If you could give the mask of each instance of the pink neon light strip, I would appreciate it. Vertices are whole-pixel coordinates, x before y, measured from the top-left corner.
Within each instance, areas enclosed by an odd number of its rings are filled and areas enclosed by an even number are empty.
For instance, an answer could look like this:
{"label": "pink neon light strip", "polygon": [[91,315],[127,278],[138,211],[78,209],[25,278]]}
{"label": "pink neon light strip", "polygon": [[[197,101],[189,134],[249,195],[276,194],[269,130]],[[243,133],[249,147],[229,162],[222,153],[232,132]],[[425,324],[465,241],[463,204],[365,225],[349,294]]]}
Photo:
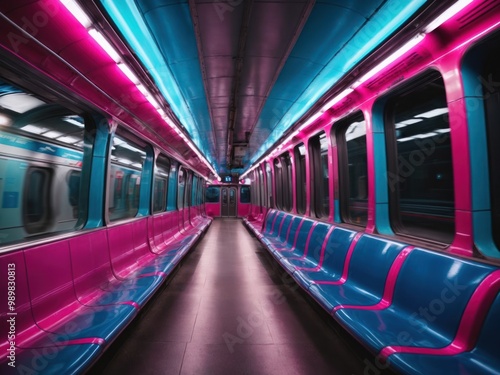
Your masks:
{"label": "pink neon light strip", "polygon": [[478,286],[471,297],[464,311],[455,337],[449,345],[443,348],[414,347],[408,346],[388,346],[383,348],[380,353],[381,358],[387,359],[391,355],[397,353],[401,353],[448,356],[455,355],[472,350],[476,344],[480,334],[482,327],[490,308],[500,289],[500,269],[489,274]]}
{"label": "pink neon light strip", "polygon": [[320,270],[322,266],[324,260],[324,256],[329,238],[331,234],[335,228],[335,226],[331,226],[329,230],[326,235],[322,245],[322,248],[320,254],[320,258],[317,266],[315,267],[296,267],[297,270],[304,270],[316,272]]}
{"label": "pink neon light strip", "polygon": [[343,285],[347,280],[349,267],[353,252],[355,248],[358,241],[364,233],[362,232],[358,232],[352,241],[348,250],[344,264],[343,272],[341,277],[337,280],[332,281],[332,280],[317,281],[313,281],[312,283],[317,284],[338,285]]}
{"label": "pink neon light strip", "polygon": [[413,246],[408,246],[401,251],[396,258],[393,263],[389,271],[386,282],[382,298],[377,304],[368,306],[354,305],[340,305],[333,308],[332,312],[335,312],[340,309],[345,308],[363,310],[381,310],[389,307],[392,303],[396,281],[402,266],[403,266],[404,262],[408,256],[414,248]]}

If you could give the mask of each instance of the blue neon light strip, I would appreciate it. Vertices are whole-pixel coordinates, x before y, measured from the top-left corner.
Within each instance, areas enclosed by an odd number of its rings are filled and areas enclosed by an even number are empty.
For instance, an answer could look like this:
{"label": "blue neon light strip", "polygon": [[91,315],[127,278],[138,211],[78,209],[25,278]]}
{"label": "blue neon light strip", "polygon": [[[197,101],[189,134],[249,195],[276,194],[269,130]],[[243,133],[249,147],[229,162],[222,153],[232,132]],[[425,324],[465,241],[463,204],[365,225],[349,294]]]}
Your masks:
{"label": "blue neon light strip", "polygon": [[[346,19],[350,24],[333,25],[331,21],[332,5],[322,2],[315,5],[303,30],[265,104],[257,125],[263,128],[260,135],[251,140],[250,152],[255,152],[248,161],[252,164],[267,151],[276,141],[282,137],[283,133],[305,114],[337,81],[400,27],[424,4],[426,0],[403,1],[397,0],[389,0],[372,15],[361,15],[357,21],[352,15],[353,11],[346,12]],[[329,42],[334,37],[337,44],[340,37],[347,41],[342,49],[337,51],[333,50],[328,51],[328,46],[335,45]],[[323,51],[317,56],[310,57],[316,50],[311,50],[311,46],[318,45],[319,41],[325,41],[318,49]],[[325,63],[324,59],[328,53],[332,54],[330,60]],[[374,1],[372,6],[378,6]]]}
{"label": "blue neon light strip", "polygon": [[[178,18],[179,12],[170,15],[166,11],[163,24],[166,33],[175,33],[169,41],[177,40],[177,43],[164,44],[159,47],[135,2],[131,0],[122,0],[118,2],[110,0],[101,0],[102,4],[125,38],[153,78],[160,91],[194,142],[206,157],[208,161],[218,169],[218,164],[214,157],[215,153],[215,145],[212,138],[210,119],[196,47],[194,28],[190,20],[188,1],[180,1],[178,6],[185,8],[184,12],[188,17],[189,22],[185,22],[187,17]],[[170,61],[171,57],[177,53],[184,53],[188,44],[195,50],[196,59],[177,63]],[[182,77],[190,77],[188,82]]]}

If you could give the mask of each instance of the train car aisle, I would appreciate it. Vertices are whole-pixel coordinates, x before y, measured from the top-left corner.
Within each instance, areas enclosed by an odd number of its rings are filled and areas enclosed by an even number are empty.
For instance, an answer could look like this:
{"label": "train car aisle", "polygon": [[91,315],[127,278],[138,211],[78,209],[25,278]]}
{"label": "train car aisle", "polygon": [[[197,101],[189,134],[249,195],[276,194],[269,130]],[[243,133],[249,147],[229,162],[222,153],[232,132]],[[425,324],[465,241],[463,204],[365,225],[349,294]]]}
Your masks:
{"label": "train car aisle", "polygon": [[228,375],[247,374],[251,375],[336,374],[382,374],[373,364],[373,358],[339,328],[327,323],[328,316],[312,307],[293,281],[271,266],[270,260],[258,241],[249,234],[239,219],[216,219],[203,239],[185,260],[177,273],[171,281],[149,305],[137,322],[127,329],[120,341],[111,345],[109,353],[92,369],[91,373],[116,374],[179,374]]}

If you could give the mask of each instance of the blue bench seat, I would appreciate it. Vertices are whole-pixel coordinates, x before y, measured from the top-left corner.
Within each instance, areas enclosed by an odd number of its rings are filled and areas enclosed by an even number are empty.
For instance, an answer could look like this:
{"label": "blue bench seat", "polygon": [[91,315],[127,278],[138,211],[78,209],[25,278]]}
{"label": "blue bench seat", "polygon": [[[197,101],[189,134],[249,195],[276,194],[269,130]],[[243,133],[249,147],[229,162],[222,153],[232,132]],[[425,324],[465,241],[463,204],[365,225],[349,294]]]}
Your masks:
{"label": "blue bench seat", "polygon": [[309,232],[306,240],[303,246],[297,246],[294,250],[287,252],[283,252],[279,260],[284,268],[292,275],[298,267],[309,267],[313,265],[317,267],[322,251],[326,245],[327,238],[333,229],[333,227],[324,223],[314,223]]}
{"label": "blue bench seat", "polygon": [[347,274],[347,278],[336,281],[314,281],[309,287],[309,292],[325,309],[331,313],[333,309],[337,306],[345,304],[356,305],[371,305],[377,303],[382,297],[388,273],[395,260],[406,245],[390,241],[369,235],[363,235],[357,242],[348,266]]}
{"label": "blue bench seat", "polygon": [[326,281],[324,280],[335,281],[340,279],[346,266],[346,258],[349,252],[353,250],[354,245],[362,234],[356,235],[356,232],[342,228],[336,227],[330,235],[327,241],[323,256],[319,261],[318,265],[315,267],[315,261],[309,260],[310,265],[305,265],[301,268],[297,268],[293,275],[294,279],[306,289],[315,281]]}
{"label": "blue bench seat", "polygon": [[472,294],[481,281],[492,271],[494,267],[422,249],[413,249],[402,265],[395,282],[392,298],[387,307],[380,309],[376,307],[372,309],[342,308],[337,310],[335,314],[338,321],[376,352],[387,346],[398,345],[438,348],[448,345],[454,337],[466,306]]}

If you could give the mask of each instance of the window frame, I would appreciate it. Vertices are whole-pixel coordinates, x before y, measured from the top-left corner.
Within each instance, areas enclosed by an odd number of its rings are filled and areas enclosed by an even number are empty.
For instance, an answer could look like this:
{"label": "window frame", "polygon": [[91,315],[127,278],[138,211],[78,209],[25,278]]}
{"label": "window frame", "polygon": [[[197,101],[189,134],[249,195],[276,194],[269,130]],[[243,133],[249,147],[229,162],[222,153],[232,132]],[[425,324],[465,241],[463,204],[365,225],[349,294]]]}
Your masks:
{"label": "window frame", "polygon": [[[23,226],[27,233],[34,234],[42,233],[50,227],[52,215],[51,209],[52,205],[51,187],[53,184],[53,172],[52,168],[43,167],[34,165],[30,165],[27,169],[25,174],[23,194],[22,217]],[[29,197],[30,191],[29,191],[32,186],[30,179],[34,173],[42,173],[45,179],[42,192],[37,193],[36,198],[41,200],[43,212],[41,218],[35,222],[31,222],[27,219],[29,214],[27,204]]]}
{"label": "window frame", "polygon": [[351,174],[349,170],[349,151],[347,145],[346,132],[354,123],[365,122],[365,151],[366,159],[365,164],[366,180],[368,177],[368,162],[367,139],[367,134],[366,121],[362,112],[359,111],[337,122],[332,129],[332,134],[335,138],[335,142],[337,151],[338,165],[338,200],[340,207],[340,216],[342,221],[346,223],[362,227],[366,227],[368,219],[368,181],[366,181],[367,191],[365,217],[361,223],[355,221],[351,214]]}
{"label": "window frame", "polygon": [[[327,153],[327,169],[329,164],[329,153],[330,141],[325,131],[321,131],[313,136],[309,139],[309,150],[310,160],[311,180],[311,199],[312,201],[310,205],[312,215],[319,219],[324,218],[328,218],[330,213],[330,201],[331,197],[329,187],[325,190],[324,184],[325,180],[322,176],[323,168],[321,144],[321,137],[324,136],[327,142],[326,155]],[[324,203],[325,198],[325,192],[328,199],[329,205],[325,208]],[[324,212],[327,207],[329,212]]]}
{"label": "window frame", "polygon": [[[306,175],[307,171],[306,164],[306,145],[302,142],[294,147],[295,167],[295,181],[296,193],[295,198],[296,212],[301,215],[305,214],[306,210],[307,201],[306,192]],[[304,155],[301,155],[300,148],[302,147],[304,150]]]}
{"label": "window frame", "polygon": [[[395,108],[399,99],[415,94],[416,91],[424,89],[430,83],[436,80],[441,80],[443,87],[443,92],[446,105],[449,112],[449,107],[444,79],[439,71],[432,69],[421,74],[413,78],[396,89],[391,91],[384,96],[386,101],[384,111],[384,127],[386,147],[385,146],[387,161],[387,176],[399,179],[399,170],[398,161],[400,157],[398,150],[396,131]],[[434,235],[425,234],[425,230],[416,226],[405,226],[401,218],[401,198],[399,182],[398,182],[391,193],[391,182],[387,180],[389,211],[389,220],[393,231],[398,235],[448,245],[452,243],[456,229],[456,218],[455,213],[456,207],[455,196],[452,200],[452,206],[454,229],[447,233],[443,231]],[[454,194],[455,190],[453,172],[453,165],[454,161],[451,140],[450,141],[450,149],[451,177],[453,192]],[[451,129],[448,122],[448,126],[451,134]]]}
{"label": "window frame", "polygon": [[[171,165],[170,159],[163,155],[159,154],[155,161],[155,172],[153,180],[152,206],[151,211],[153,214],[158,213],[165,212],[167,209],[168,192],[170,175]],[[164,163],[159,163],[160,159],[164,159],[165,163],[163,166],[165,171],[167,175],[165,178],[159,178],[165,181],[165,193],[163,199],[163,204],[161,208],[155,210],[156,186],[157,183],[159,166],[158,165]]]}

